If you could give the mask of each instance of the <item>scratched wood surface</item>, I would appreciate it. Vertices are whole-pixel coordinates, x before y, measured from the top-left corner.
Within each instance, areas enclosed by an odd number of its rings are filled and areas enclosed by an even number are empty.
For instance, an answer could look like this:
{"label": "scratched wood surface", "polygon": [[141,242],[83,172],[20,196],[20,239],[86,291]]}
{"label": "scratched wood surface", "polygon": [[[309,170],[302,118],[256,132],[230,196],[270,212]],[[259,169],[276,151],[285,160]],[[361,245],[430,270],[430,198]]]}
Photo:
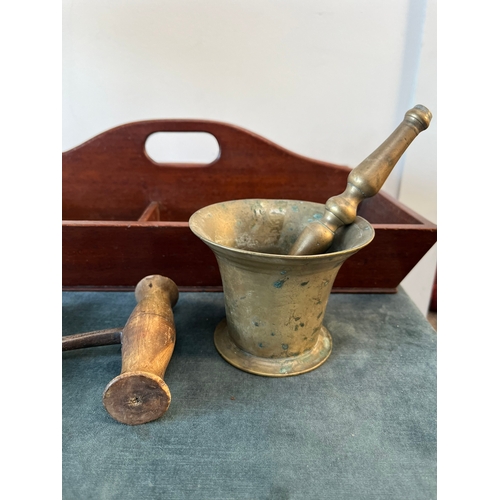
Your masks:
{"label": "scratched wood surface", "polygon": [[[62,155],[62,287],[67,290],[132,290],[138,281],[148,274],[159,274],[170,277],[182,291],[212,291],[221,289],[221,280],[216,261],[210,249],[190,231],[187,221],[193,212],[212,203],[245,198],[291,199],[323,203],[330,197],[343,191],[351,168],[315,160],[295,154],[251,132],[229,124],[199,120],[152,120],[126,124],[102,133]],[[437,226],[386,194],[381,192],[362,203],[357,213],[373,224],[376,235],[372,243],[347,261],[340,270],[333,287],[332,292],[368,292],[393,293],[402,280],[437,241]],[[145,150],[145,142],[152,133],[167,132],[208,132],[216,138],[220,148],[220,156],[210,165],[182,164],[159,165],[150,159]]]}
{"label": "scratched wood surface", "polygon": [[176,332],[172,308],[178,300],[179,295],[177,285],[167,277],[154,275],[144,277],[138,284],[135,290],[137,304],[124,327],[121,340],[122,366],[121,373],[106,386],[103,396],[103,404],[110,415],[118,421],[130,425],[138,425],[157,419],[165,413],[170,405],[171,397],[170,391],[163,379],[174,349],[176,338]]}

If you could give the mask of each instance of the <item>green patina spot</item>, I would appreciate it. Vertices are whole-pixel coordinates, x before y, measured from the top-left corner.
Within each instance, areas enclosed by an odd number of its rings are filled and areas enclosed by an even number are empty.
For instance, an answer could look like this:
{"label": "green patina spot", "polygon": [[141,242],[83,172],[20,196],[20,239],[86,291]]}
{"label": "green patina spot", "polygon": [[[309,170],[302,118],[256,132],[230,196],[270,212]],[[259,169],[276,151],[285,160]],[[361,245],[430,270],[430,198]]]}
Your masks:
{"label": "green patina spot", "polygon": [[273,285],[274,287],[279,289],[282,288],[285,281],[289,279],[290,278],[286,277],[276,281]]}

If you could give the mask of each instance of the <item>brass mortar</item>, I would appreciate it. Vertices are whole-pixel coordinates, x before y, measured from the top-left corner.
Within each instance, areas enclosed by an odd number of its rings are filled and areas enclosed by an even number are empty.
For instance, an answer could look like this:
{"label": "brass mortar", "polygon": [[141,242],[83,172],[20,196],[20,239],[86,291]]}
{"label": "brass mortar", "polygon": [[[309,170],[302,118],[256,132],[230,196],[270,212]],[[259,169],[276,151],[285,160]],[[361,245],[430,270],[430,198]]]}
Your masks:
{"label": "brass mortar", "polygon": [[258,375],[277,377],[297,375],[313,370],[325,362],[332,350],[331,335],[322,323],[333,283],[342,264],[351,256],[370,243],[374,236],[374,228],[364,219],[357,216],[353,223],[337,229],[332,246],[325,253],[317,255],[288,255],[293,244],[306,225],[324,215],[324,205],[311,202],[288,200],[245,199],[219,203],[202,208],[193,214],[189,221],[190,230],[210,247],[216,256],[222,278],[225,302],[226,318],[217,325],[214,335],[215,346],[224,359],[241,370]]}

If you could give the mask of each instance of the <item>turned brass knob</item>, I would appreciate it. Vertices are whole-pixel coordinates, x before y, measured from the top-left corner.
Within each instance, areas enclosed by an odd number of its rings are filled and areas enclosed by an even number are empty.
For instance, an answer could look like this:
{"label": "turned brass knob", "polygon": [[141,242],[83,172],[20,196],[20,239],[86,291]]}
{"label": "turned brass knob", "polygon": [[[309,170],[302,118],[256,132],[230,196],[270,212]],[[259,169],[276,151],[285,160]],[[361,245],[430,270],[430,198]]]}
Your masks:
{"label": "turned brass knob", "polygon": [[333,241],[335,232],[341,226],[351,224],[355,220],[359,203],[364,199],[371,197],[379,192],[392,170],[406,150],[419,133],[427,129],[432,118],[432,114],[425,106],[417,105],[405,113],[404,119],[387,139],[361,163],[350,172],[345,190],[342,194],[334,196],[328,199],[325,205],[325,212],[322,218],[308,224],[299,236],[290,250],[289,255],[311,255],[323,253],[330,247]]}

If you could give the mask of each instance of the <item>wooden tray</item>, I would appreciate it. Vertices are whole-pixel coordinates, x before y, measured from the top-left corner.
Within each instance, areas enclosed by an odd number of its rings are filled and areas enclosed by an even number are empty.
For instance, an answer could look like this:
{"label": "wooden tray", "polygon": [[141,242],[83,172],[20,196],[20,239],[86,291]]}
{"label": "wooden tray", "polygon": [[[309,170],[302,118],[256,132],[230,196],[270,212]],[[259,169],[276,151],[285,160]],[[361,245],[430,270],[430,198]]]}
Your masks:
{"label": "wooden tray", "polygon": [[[62,245],[62,284],[64,290],[132,290],[140,279],[149,274],[162,274],[174,280],[181,291],[208,291],[221,290],[221,280],[216,260],[211,250],[189,230],[188,220],[193,212],[212,203],[245,198],[293,199],[323,203],[330,197],[343,191],[350,168],[299,156],[253,133],[229,124],[198,120],[153,120],[126,124],[107,131],[62,155],[62,188],[63,210]],[[332,292],[394,293],[403,279],[434,244],[437,240],[437,226],[382,191],[359,206],[358,214],[371,222],[376,232],[373,242],[348,260],[339,271]],[[152,161],[145,152],[145,141],[151,133],[167,131],[209,132],[217,139],[221,152],[219,158],[209,165],[179,164],[160,165]]]}

